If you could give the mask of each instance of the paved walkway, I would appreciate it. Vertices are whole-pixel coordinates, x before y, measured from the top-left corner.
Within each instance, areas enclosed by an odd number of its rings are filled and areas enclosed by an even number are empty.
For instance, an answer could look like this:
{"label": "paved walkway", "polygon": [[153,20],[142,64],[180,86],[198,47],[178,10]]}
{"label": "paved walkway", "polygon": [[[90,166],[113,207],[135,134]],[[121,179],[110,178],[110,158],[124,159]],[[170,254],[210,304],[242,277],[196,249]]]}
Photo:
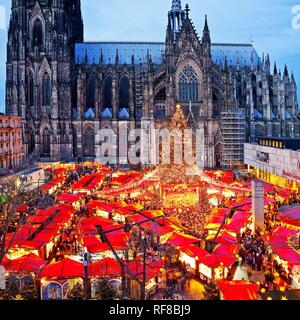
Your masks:
{"label": "paved walkway", "polygon": [[265,281],[264,272],[253,271],[253,275],[249,278],[247,272],[248,267],[244,266],[243,267],[239,266],[238,266],[234,275],[233,280],[237,281],[241,280],[245,279],[244,280],[256,283],[257,281],[261,282]]}
{"label": "paved walkway", "polygon": [[[203,300],[204,298],[204,294],[205,288],[203,284],[197,280],[195,279],[189,279],[186,284],[183,292],[174,294],[174,300]],[[162,288],[156,295],[151,298],[151,300],[163,300],[165,291]]]}

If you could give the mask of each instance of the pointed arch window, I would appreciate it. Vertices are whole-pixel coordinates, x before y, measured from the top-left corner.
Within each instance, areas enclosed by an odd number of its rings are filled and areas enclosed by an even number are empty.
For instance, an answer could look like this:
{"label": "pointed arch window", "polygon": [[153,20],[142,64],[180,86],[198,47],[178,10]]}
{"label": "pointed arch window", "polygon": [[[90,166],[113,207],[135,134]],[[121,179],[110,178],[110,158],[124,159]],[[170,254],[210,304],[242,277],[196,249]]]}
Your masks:
{"label": "pointed arch window", "polygon": [[42,102],[43,106],[50,106],[51,104],[51,83],[50,76],[46,73],[45,73],[42,79]]}
{"label": "pointed arch window", "polygon": [[38,47],[43,45],[43,24],[41,19],[39,18],[37,18],[34,22],[32,32],[32,47]]}
{"label": "pointed arch window", "polygon": [[106,78],[104,84],[104,107],[107,108],[111,108],[112,106],[112,79],[110,76]]}
{"label": "pointed arch window", "polygon": [[125,76],[121,78],[120,85],[120,104],[120,108],[125,108],[129,107],[129,81],[128,77]]}
{"label": "pointed arch window", "polygon": [[30,154],[34,153],[35,149],[35,135],[33,130],[31,130],[29,134],[28,152]]}
{"label": "pointed arch window", "polygon": [[183,69],[179,76],[179,98],[181,102],[198,102],[199,100],[199,82],[197,74],[193,67],[190,65],[186,65]]}
{"label": "pointed arch window", "polygon": [[33,76],[30,72],[28,79],[28,102],[29,106],[33,106],[34,104],[34,83]]}
{"label": "pointed arch window", "polygon": [[51,150],[51,134],[48,128],[47,128],[43,131],[42,138],[42,156],[45,158],[50,158]]}
{"label": "pointed arch window", "polygon": [[95,157],[95,132],[93,127],[92,126],[88,126],[85,130],[84,132],[83,141],[83,156],[86,157]]}
{"label": "pointed arch window", "polygon": [[95,100],[96,82],[96,77],[95,75],[91,75],[88,80],[86,90],[86,95],[87,103],[86,107],[89,108],[94,108],[95,106]]}

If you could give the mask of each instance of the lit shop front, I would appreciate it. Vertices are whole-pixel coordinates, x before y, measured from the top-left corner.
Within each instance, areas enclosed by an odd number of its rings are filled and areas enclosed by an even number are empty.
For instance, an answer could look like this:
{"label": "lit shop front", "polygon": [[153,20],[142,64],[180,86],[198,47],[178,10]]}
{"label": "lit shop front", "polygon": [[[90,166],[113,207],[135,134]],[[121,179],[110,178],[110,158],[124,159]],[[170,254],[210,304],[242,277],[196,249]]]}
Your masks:
{"label": "lit shop front", "polygon": [[[291,189],[300,192],[300,152],[295,150],[281,148],[276,146],[276,142],[274,143],[275,147],[273,147],[273,143],[268,145],[268,139],[264,139],[262,143],[257,145],[255,144],[245,144],[245,163],[248,167],[249,172],[253,172],[259,179],[285,189]],[[272,144],[272,147],[267,146]],[[277,144],[281,146],[283,144]]]}

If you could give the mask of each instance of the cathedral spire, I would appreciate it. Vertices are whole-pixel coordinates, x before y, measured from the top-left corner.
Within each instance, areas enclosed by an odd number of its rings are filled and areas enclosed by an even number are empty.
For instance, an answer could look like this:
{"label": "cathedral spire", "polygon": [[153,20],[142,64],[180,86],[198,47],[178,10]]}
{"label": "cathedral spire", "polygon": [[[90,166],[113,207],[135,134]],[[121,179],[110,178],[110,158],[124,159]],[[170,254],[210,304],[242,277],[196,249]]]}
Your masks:
{"label": "cathedral spire", "polygon": [[173,35],[173,39],[176,40],[176,38],[180,31],[182,27],[185,16],[184,10],[182,10],[181,1],[182,0],[173,0],[171,10],[169,11],[168,18],[169,18],[168,25],[168,30],[167,32]]}
{"label": "cathedral spire", "polygon": [[274,66],[274,75],[277,75],[278,74],[277,65],[275,61]]}
{"label": "cathedral spire", "polygon": [[285,65],[284,71],[284,75],[285,77],[289,77],[289,74],[287,65]]}
{"label": "cathedral spire", "polygon": [[208,23],[207,15],[205,15],[205,23],[203,33],[202,42],[205,43],[209,43],[210,45],[211,41],[210,32],[209,28]]}

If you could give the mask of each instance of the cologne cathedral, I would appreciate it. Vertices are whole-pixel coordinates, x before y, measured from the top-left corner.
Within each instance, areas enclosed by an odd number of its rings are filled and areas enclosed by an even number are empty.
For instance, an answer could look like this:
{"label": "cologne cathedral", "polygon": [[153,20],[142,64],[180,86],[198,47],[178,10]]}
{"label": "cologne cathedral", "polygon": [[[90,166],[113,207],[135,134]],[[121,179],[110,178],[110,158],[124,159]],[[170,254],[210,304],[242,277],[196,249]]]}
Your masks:
{"label": "cologne cathedral", "polygon": [[[255,142],[260,137],[300,137],[300,127],[298,115],[297,90],[295,78],[286,65],[282,73],[276,64],[271,66],[269,54],[260,58],[252,44],[224,43],[213,43],[207,17],[203,17],[204,25],[202,35],[198,34],[193,24],[189,6],[183,7],[180,0],[173,0],[167,16],[166,31],[162,30],[163,42],[84,42],[83,23],[80,0],[13,0],[8,36],[7,53],[6,114],[21,116],[27,156],[37,161],[66,161],[90,159],[99,161],[101,139],[99,133],[101,129],[112,129],[118,138],[119,129],[141,128],[149,131],[167,126],[176,110],[176,106],[180,105],[191,127],[203,130],[203,151],[205,168],[229,167],[243,161],[243,142]],[[126,154],[117,160],[126,164]]]}

